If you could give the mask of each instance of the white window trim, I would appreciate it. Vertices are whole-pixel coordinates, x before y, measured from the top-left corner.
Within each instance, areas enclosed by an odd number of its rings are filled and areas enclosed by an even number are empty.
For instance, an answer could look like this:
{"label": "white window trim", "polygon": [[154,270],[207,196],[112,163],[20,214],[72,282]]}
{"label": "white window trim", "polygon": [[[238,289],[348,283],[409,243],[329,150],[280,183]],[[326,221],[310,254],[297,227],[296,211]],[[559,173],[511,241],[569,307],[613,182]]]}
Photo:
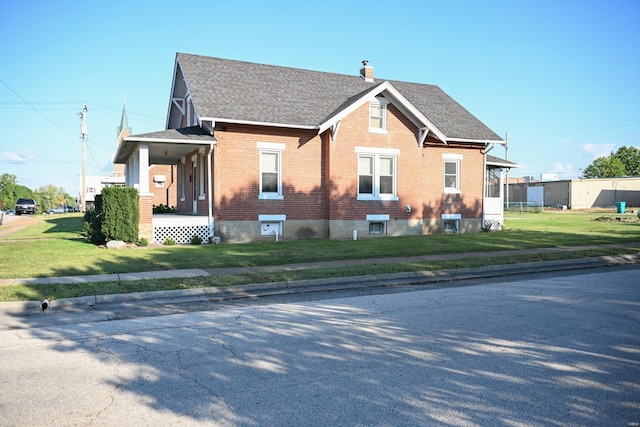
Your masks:
{"label": "white window trim", "polygon": [[[276,234],[281,236],[283,232],[283,224],[286,219],[286,214],[262,214],[257,216],[260,223],[260,234],[263,236],[272,234]],[[265,233],[263,226],[268,224],[273,224],[277,226],[270,233]]]}
{"label": "white window trim", "polygon": [[199,157],[199,169],[200,167],[199,176],[199,200],[206,200],[205,187],[205,161],[204,148],[201,147]]}
{"label": "white window trim", "polygon": [[[397,195],[397,179],[398,177],[397,158],[400,153],[400,149],[363,147],[358,146],[354,149],[360,159],[360,156],[369,156],[374,158],[373,192],[371,195],[359,193],[359,188],[357,188],[357,200],[370,201],[377,201],[381,200],[390,201],[398,201],[399,199]],[[380,157],[393,157],[393,168],[394,172],[393,179],[393,192],[391,195],[387,194],[380,194],[379,180]],[[359,176],[357,169],[356,171],[357,176]]]}
{"label": "white window trim", "polygon": [[367,214],[366,216],[366,220],[369,221],[387,221],[390,219],[390,215],[388,214]]}
{"label": "white window trim", "polygon": [[[450,233],[459,233],[460,229],[460,226],[461,214],[442,214],[443,228],[444,231]],[[446,223],[453,223],[454,225],[454,230],[450,230],[450,231],[446,229]]]}
{"label": "white window trim", "polygon": [[[366,219],[369,223],[369,234],[387,234],[387,224],[389,220],[389,214],[367,214]],[[382,223],[382,231],[372,233],[370,228],[372,223]]]}
{"label": "white window trim", "polygon": [[[389,102],[386,98],[375,98],[375,100],[370,101],[369,106],[368,118],[369,132],[372,133],[376,133],[387,134],[387,114],[388,110],[387,106]],[[371,106],[373,105],[380,106],[382,110],[382,128],[375,128],[370,126],[371,122]]]}
{"label": "white window trim", "polygon": [[[259,169],[259,194],[258,198],[261,200],[283,200],[284,198],[282,191],[282,153],[286,147],[285,143],[279,143],[257,142],[256,146],[259,150],[259,160],[260,164]],[[262,192],[262,153],[275,153],[278,157],[278,192]]]}
{"label": "white window trim", "polygon": [[444,194],[461,194],[461,162],[463,158],[462,154],[444,153],[442,155],[444,163],[456,163],[456,188],[446,187],[446,174],[443,170],[443,176]]}

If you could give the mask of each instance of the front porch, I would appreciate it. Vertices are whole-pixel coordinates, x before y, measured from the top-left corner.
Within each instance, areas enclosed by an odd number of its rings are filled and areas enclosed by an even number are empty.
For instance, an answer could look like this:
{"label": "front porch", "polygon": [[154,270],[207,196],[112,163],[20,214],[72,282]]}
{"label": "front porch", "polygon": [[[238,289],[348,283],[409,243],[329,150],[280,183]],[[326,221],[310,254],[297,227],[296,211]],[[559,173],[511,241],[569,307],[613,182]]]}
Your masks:
{"label": "front porch", "polygon": [[153,214],[152,218],[153,232],[153,241],[160,244],[164,243],[167,238],[173,239],[176,243],[181,244],[190,243],[193,236],[197,236],[202,239],[202,243],[208,243],[210,236],[210,229],[213,230],[213,224],[209,224],[209,216],[204,216],[177,214]]}

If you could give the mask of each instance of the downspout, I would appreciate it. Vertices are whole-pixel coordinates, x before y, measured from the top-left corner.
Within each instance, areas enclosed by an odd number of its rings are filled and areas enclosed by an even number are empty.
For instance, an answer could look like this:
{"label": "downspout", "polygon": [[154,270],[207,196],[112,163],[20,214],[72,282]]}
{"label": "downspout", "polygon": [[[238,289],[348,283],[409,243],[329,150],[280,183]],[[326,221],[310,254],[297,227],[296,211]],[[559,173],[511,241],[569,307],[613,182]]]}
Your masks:
{"label": "downspout", "polygon": [[208,216],[209,238],[209,243],[212,243],[214,235],[214,223],[212,209],[212,183],[213,179],[212,168],[212,158],[213,150],[216,144],[217,144],[217,140],[214,138],[213,142],[210,145],[208,154],[207,158],[208,180]]}

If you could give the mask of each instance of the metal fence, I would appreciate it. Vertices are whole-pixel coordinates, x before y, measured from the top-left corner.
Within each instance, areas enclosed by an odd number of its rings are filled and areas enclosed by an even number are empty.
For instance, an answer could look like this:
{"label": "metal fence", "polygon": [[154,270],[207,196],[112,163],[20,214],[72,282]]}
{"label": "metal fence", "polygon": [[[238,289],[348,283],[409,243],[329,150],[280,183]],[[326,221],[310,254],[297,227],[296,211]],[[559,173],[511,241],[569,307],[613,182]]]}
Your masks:
{"label": "metal fence", "polygon": [[510,202],[505,204],[504,208],[506,212],[507,211],[530,212],[539,212],[543,210],[543,206],[541,202]]}

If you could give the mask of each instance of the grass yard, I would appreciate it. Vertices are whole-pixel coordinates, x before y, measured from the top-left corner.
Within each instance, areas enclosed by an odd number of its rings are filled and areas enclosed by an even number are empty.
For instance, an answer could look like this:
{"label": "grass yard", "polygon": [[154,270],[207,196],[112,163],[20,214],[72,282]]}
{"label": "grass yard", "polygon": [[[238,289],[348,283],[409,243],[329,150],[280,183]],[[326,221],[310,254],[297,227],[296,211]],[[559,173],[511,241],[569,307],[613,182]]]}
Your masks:
{"label": "grass yard", "polygon": [[[159,246],[114,250],[108,250],[86,243],[81,236],[82,215],[78,214],[47,218],[32,226],[0,239],[0,278],[44,277],[131,272],[174,269],[274,265],[318,261],[498,251],[502,250],[640,242],[640,223],[634,213],[617,214],[612,211],[585,212],[577,211],[545,211],[537,213],[507,213],[505,230],[501,232],[470,234],[450,234],[337,241],[333,240],[306,240],[219,245],[183,246]],[[463,260],[422,263],[405,263],[360,267],[331,268],[210,278],[161,280],[84,285],[60,285],[8,286],[0,288],[0,300],[36,299],[44,295],[54,298],[109,293],[172,289],[313,278],[439,269],[528,261],[562,259],[625,253],[638,253],[639,248],[594,249],[541,255],[536,257],[500,257],[479,259],[472,256]]]}

